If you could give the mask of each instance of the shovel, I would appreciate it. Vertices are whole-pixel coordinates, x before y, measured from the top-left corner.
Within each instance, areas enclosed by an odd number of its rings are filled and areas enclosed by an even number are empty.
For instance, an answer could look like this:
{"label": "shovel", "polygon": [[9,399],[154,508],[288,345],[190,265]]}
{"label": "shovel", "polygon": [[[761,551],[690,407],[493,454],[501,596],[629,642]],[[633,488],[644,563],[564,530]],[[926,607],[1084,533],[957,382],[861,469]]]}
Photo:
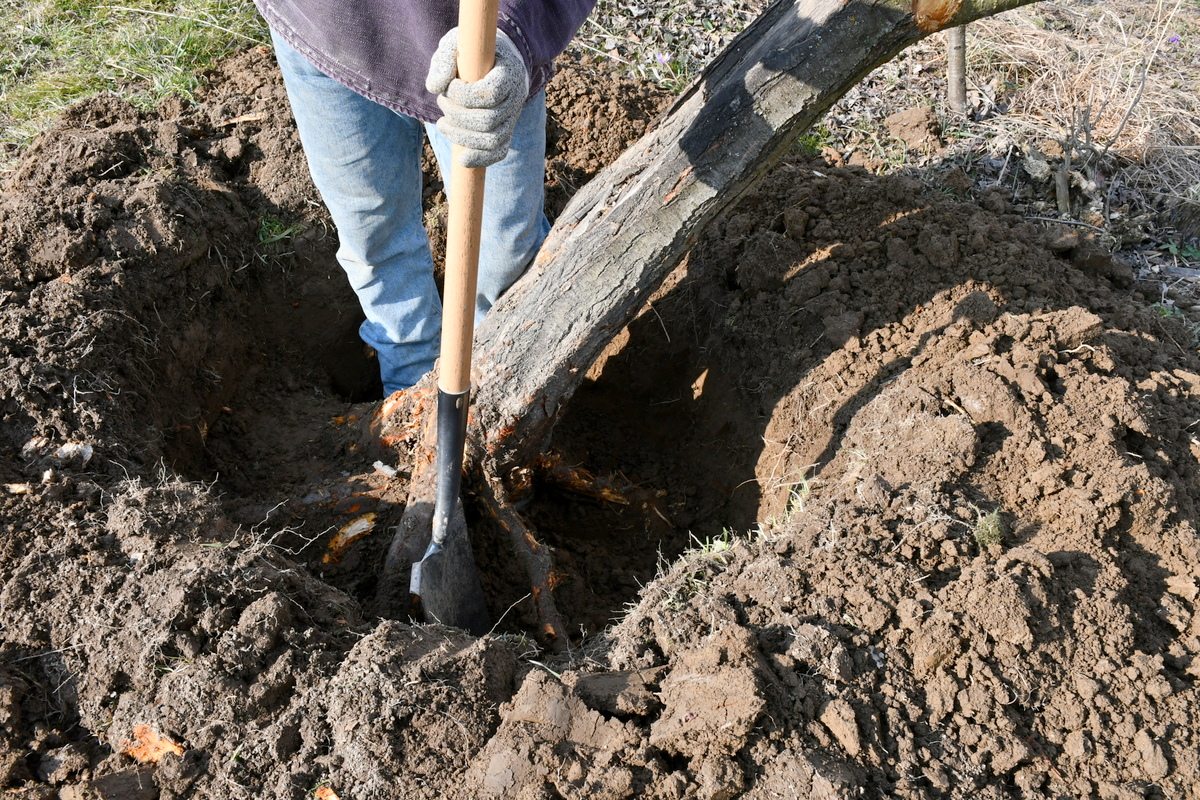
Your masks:
{"label": "shovel", "polygon": [[[421,560],[412,565],[409,591],[420,599],[426,621],[462,628],[478,636],[488,631],[490,624],[459,496],[461,484],[470,390],[470,372],[480,239],[486,168],[466,168],[458,164],[461,147],[454,145],[452,155],[437,412],[436,496],[430,542]],[[458,78],[470,82],[480,80],[493,68],[499,0],[461,0],[459,14]]]}

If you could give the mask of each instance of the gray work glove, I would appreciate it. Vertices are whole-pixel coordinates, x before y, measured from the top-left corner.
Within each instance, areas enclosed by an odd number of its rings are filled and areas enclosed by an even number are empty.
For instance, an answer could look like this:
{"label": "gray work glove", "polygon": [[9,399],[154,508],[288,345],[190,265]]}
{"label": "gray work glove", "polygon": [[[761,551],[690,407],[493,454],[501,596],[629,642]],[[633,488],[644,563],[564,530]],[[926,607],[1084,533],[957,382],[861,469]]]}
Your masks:
{"label": "gray work glove", "polygon": [[426,83],[427,91],[437,95],[437,104],[444,115],[437,122],[437,128],[448,140],[465,148],[459,159],[461,165],[468,167],[485,167],[500,161],[506,156],[515,126],[527,100],[529,79],[522,56],[516,46],[503,31],[497,31],[495,63],[491,71],[480,81],[469,83],[456,78],[458,28],[453,28],[441,39],[431,61]]}

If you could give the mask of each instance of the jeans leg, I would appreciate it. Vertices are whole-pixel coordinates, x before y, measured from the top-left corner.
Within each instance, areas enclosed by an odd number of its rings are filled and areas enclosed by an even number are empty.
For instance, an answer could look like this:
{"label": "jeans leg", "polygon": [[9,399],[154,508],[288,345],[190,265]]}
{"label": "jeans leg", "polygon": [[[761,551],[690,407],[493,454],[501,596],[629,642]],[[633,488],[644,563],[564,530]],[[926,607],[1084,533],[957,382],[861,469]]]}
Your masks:
{"label": "jeans leg", "polygon": [[386,394],[413,385],[432,367],[439,349],[441,306],[433,276],[432,259],[422,217],[420,159],[422,144],[422,123],[364,98],[323,74],[279,37],[272,38],[312,177],[337,227],[340,244],[337,256],[367,316],[359,331],[363,339],[377,351]]}
{"label": "jeans leg", "polygon": [[[550,228],[544,213],[544,191],[546,124],[545,95],[544,90],[528,101],[517,124],[508,153],[504,160],[487,168],[475,319],[478,324],[505,290],[520,277],[536,255]],[[426,129],[448,189],[451,145],[432,124],[427,124]]]}

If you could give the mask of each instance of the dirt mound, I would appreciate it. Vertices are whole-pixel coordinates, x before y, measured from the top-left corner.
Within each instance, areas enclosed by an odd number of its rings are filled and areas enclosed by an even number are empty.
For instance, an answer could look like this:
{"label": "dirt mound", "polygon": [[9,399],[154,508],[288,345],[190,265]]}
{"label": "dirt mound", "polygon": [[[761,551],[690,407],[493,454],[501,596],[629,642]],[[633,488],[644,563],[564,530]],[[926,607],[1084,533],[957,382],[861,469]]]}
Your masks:
{"label": "dirt mound", "polygon": [[[679,285],[653,304],[663,319],[648,314],[630,345],[684,335],[697,322],[690,307],[724,308],[667,396],[705,374],[704,387],[735,384],[758,414],[741,416],[764,440],[753,466],[761,534],[749,543],[714,537],[653,585],[610,637],[609,667],[659,672],[664,710],[648,733],[669,718],[689,734],[673,750],[728,776],[726,786],[749,797],[849,795],[864,786],[869,796],[1194,796],[1197,633],[1196,440],[1187,428],[1200,410],[1194,346],[1187,332],[1127,303],[1123,269],[1080,244],[1055,256],[1064,239],[1007,214],[995,195],[983,200],[993,211],[922,193],[906,180],[785,165],[701,246]],[[754,679],[744,707],[712,689],[672,705],[670,686],[679,679],[728,687],[738,668]],[[699,391],[682,415],[715,427],[731,404]],[[707,431],[681,441],[682,461],[726,444]],[[731,650],[700,671],[683,666],[716,648]],[[740,712],[755,718],[731,730],[723,727]]]}
{"label": "dirt mound", "polygon": [[[916,181],[796,160],[779,168],[716,225],[591,372],[558,425],[555,444],[565,463],[584,465],[626,496],[623,506],[539,485],[526,512],[565,570],[559,608],[585,634],[569,657],[549,662],[523,628],[529,607],[501,577],[488,577],[499,632],[482,639],[369,615],[386,530],[398,520],[408,471],[402,454],[368,452],[319,352],[344,368],[358,316],[332,255],[336,239],[314,197],[269,54],[251,50],[225,65],[196,109],[170,104],[147,116],[107,97],[76,107],[32,151],[0,204],[1,392],[0,468],[0,786],[21,797],[685,798],[852,797],[1198,797],[1196,677],[1200,677],[1196,518],[1200,365],[1189,330],[1128,300],[1129,270],[1078,237],[1033,226],[992,192],[967,202],[924,191]],[[577,65],[551,87],[552,179],[568,190],[644,129],[658,101],[648,92],[611,106],[604,75]]]}

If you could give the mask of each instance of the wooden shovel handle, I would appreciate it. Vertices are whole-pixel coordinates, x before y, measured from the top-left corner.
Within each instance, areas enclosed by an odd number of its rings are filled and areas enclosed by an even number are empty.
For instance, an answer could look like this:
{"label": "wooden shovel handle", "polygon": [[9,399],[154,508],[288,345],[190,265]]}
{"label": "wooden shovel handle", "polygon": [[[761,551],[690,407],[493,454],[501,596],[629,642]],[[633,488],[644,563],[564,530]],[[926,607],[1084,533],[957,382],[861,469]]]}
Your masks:
{"label": "wooden shovel handle", "polygon": [[[461,147],[453,145],[452,156],[440,363],[438,385],[443,392],[460,394],[470,389],[470,370],[482,215],[486,168],[464,168],[458,164]],[[480,80],[493,68],[498,14],[498,0],[460,0],[457,70],[458,78],[470,82]]]}

